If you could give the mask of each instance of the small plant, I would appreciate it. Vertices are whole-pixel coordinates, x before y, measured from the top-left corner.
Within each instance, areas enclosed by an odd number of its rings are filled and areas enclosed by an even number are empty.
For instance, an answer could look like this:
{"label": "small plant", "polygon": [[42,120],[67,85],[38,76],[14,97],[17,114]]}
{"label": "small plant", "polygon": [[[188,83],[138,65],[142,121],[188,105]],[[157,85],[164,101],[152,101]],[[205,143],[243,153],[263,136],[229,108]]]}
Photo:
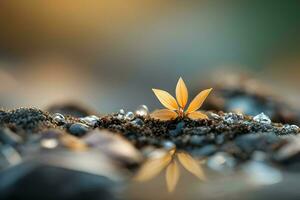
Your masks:
{"label": "small plant", "polygon": [[188,100],[188,91],[186,86],[182,78],[180,77],[177,84],[176,89],[176,99],[166,91],[158,89],[152,89],[158,99],[167,109],[162,109],[154,111],[151,115],[151,117],[162,120],[169,120],[173,119],[177,117],[188,117],[195,120],[198,119],[206,119],[209,117],[203,113],[199,111],[198,111],[209,94],[211,92],[212,88],[201,91],[191,102],[185,112],[185,110],[184,110],[187,104]]}

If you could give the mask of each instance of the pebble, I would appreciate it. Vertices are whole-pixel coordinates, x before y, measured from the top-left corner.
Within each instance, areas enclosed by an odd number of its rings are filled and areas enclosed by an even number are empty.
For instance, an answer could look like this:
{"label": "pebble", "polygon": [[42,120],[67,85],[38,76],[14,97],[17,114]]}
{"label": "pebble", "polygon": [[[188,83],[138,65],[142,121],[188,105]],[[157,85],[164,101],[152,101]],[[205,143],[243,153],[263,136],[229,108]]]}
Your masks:
{"label": "pebble", "polygon": [[79,119],[81,120],[87,124],[88,125],[92,127],[96,127],[94,126],[99,122],[99,118],[98,117],[94,115],[89,115],[91,116],[87,116]]}
{"label": "pebble", "polygon": [[72,124],[69,128],[69,132],[73,135],[78,136],[82,136],[88,132],[89,131],[89,127],[86,125],[82,123],[76,123]]}
{"label": "pebble", "polygon": [[243,173],[244,172],[247,176],[246,181],[253,185],[270,185],[278,183],[282,180],[282,175],[280,171],[269,165],[263,162],[254,161],[250,161],[246,163],[242,166]]}
{"label": "pebble", "polygon": [[257,115],[254,117],[253,118],[254,121],[264,124],[271,124],[271,120],[268,116],[263,113],[262,113],[258,115]]}
{"label": "pebble", "polygon": [[216,171],[228,171],[233,169],[233,166],[234,168],[236,164],[236,160],[229,154],[224,152],[219,152],[215,154],[208,159],[207,162],[208,167]]}
{"label": "pebble", "polygon": [[133,120],[135,116],[133,112],[127,112],[125,116],[124,117],[125,120],[129,120],[129,121]]}
{"label": "pebble", "polygon": [[203,144],[205,140],[205,136],[194,135],[190,137],[189,143],[192,145],[199,146]]}
{"label": "pebble", "polygon": [[192,150],[192,154],[196,156],[209,156],[213,154],[217,151],[217,147],[214,145],[207,145],[199,149]]}
{"label": "pebble", "polygon": [[149,115],[149,110],[147,106],[145,105],[140,105],[135,112],[136,115],[145,117]]}
{"label": "pebble", "polygon": [[66,123],[65,118],[62,114],[58,113],[56,113],[52,115],[52,117],[55,123],[59,124],[57,125],[62,125]]}

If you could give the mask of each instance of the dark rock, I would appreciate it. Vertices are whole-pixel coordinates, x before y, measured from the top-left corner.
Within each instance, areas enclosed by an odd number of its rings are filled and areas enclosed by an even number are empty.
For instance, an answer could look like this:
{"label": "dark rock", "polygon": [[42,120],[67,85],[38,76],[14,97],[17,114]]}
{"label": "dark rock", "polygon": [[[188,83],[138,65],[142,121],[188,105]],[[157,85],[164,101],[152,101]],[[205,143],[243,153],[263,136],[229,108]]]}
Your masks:
{"label": "dark rock", "polygon": [[115,188],[115,183],[103,176],[100,176],[78,171],[71,170],[42,164],[24,163],[8,169],[0,174],[1,183],[0,184],[0,189],[1,199],[5,200],[12,199],[47,199],[51,200],[64,199],[96,199],[117,199],[113,192],[113,188]]}
{"label": "dark rock", "polygon": [[72,135],[79,136],[79,137],[84,135],[89,131],[89,127],[87,125],[80,123],[75,123],[71,125],[68,130],[69,130],[69,131]]}
{"label": "dark rock", "polygon": [[198,157],[209,156],[213,154],[217,151],[217,147],[214,145],[207,145],[201,148],[192,150],[191,154],[192,152],[192,156],[193,155]]}

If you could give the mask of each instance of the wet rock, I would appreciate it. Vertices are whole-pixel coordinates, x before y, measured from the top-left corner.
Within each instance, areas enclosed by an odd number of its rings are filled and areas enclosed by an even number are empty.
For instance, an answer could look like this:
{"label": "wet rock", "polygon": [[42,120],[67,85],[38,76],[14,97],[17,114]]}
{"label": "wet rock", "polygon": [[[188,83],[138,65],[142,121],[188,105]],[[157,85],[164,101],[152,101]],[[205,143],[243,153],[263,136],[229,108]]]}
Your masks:
{"label": "wet rock", "polygon": [[99,121],[99,117],[98,117],[94,115],[89,115],[91,116],[87,116],[79,119],[88,125],[92,127],[95,127],[96,125]]}
{"label": "wet rock", "polygon": [[89,131],[89,127],[86,125],[82,123],[75,123],[71,125],[68,130],[69,130],[70,133],[75,136],[79,136],[79,137],[84,135]]}
{"label": "wet rock", "polygon": [[52,115],[53,120],[56,124],[57,122],[57,125],[62,125],[66,123],[65,117],[61,114],[60,113],[56,113]]}

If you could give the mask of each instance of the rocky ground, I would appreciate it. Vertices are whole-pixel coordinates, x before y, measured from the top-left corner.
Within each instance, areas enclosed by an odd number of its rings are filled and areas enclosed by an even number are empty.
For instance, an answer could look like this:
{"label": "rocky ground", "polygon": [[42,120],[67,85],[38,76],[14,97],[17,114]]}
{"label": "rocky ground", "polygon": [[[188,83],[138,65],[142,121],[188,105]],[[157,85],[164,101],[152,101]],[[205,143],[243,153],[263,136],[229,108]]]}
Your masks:
{"label": "rocky ground", "polygon": [[[271,119],[263,113],[253,116],[233,113],[213,112],[206,112],[210,119],[196,121],[181,117],[171,121],[162,121],[151,119],[145,106],[140,108],[134,113],[121,111],[105,116],[99,116],[91,115],[91,112],[76,106],[57,106],[45,111],[34,108],[21,108],[13,110],[0,110],[0,180],[0,199],[22,199],[33,196],[43,198],[45,193],[49,199],[65,198],[80,199],[87,196],[91,199],[112,199],[120,197],[116,193],[120,192],[120,183],[124,184],[124,180],[129,181],[146,159],[150,150],[175,148],[179,151],[185,151],[197,160],[204,160],[206,167],[213,171],[233,171],[238,169],[251,161],[272,166],[274,170],[281,169],[289,171],[299,171],[300,145],[299,126],[290,124],[272,123]],[[61,190],[66,185],[72,185],[69,190]]]}

